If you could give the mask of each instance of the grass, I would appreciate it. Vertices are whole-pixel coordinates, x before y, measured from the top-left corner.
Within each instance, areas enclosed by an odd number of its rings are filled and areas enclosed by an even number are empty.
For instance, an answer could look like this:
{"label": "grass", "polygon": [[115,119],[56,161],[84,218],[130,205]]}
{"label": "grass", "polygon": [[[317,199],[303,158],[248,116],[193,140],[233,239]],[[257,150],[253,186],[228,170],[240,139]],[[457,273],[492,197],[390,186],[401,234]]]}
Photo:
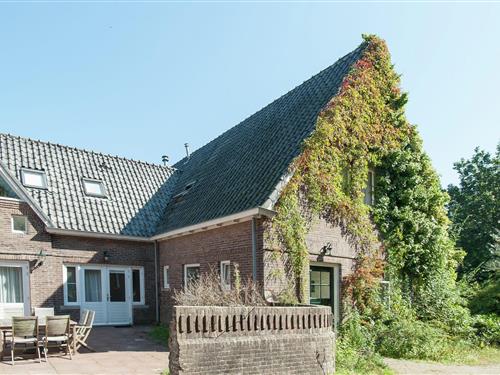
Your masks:
{"label": "grass", "polygon": [[468,347],[457,347],[453,354],[449,358],[438,362],[445,364],[453,364],[476,365],[480,365],[493,364],[500,363],[500,348],[493,346],[486,346],[482,348],[476,347],[466,346]]}
{"label": "grass", "polygon": [[150,338],[159,343],[166,346],[168,345],[169,332],[169,328],[165,325],[159,325],[155,326],[149,333]]}

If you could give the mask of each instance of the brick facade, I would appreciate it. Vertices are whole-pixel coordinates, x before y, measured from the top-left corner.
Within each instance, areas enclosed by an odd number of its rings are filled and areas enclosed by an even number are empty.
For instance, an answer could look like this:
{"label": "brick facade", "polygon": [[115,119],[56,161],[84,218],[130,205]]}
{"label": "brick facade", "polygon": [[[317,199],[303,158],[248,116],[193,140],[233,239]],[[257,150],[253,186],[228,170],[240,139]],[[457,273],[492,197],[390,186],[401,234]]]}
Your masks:
{"label": "brick facade", "polygon": [[[57,313],[70,313],[74,319],[78,319],[80,309],[76,306],[64,306],[63,283],[63,264],[67,263],[76,264],[104,264],[104,252],[106,251],[109,259],[106,264],[144,267],[145,297],[145,306],[133,306],[133,322],[152,322],[156,319],[154,250],[154,243],[115,240],[69,236],[52,235],[47,233],[44,228],[44,224],[26,203],[20,201],[0,198],[0,261],[15,260],[29,261],[30,265],[29,281],[30,285],[30,301],[31,307],[54,307]],[[11,215],[22,215],[28,218],[27,234],[13,233],[11,229]],[[46,255],[41,266],[35,268],[39,253],[43,250]]]}
{"label": "brick facade", "polygon": [[[165,265],[169,265],[169,289],[161,289],[160,308],[160,318],[162,322],[166,323],[170,320],[173,303],[172,298],[173,290],[183,288],[184,264],[200,264],[200,273],[208,272],[211,268],[217,270],[221,261],[228,260],[239,265],[242,281],[252,277],[252,229],[251,220],[170,239],[159,243],[159,262],[161,270]],[[338,265],[340,270],[340,279],[350,274],[354,264],[355,250],[339,227],[332,227],[323,220],[317,219],[312,224],[306,239],[311,263],[319,265]],[[264,295],[269,299],[275,298],[286,288],[285,281],[282,276],[276,277],[278,270],[280,275],[286,274],[283,263],[279,257],[274,256],[272,246],[266,239],[266,222],[262,220],[256,220],[257,268],[257,282],[263,287]],[[330,255],[321,255],[323,247],[331,248]],[[163,286],[163,272],[160,272],[161,284]]]}

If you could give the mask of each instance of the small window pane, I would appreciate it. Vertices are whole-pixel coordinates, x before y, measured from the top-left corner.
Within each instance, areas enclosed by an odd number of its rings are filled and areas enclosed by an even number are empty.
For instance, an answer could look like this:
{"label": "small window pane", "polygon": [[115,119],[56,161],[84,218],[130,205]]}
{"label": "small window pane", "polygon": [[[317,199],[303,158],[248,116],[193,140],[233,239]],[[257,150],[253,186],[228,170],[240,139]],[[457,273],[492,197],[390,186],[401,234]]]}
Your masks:
{"label": "small window pane", "polygon": [[76,267],[68,267],[66,268],[67,274],[67,301],[70,302],[77,302],[77,298],[76,277]]}
{"label": "small window pane", "polygon": [[104,186],[102,182],[100,181],[87,180],[83,180],[85,192],[87,195],[96,196],[105,196]]}
{"label": "small window pane", "polygon": [[167,289],[170,287],[169,284],[169,276],[168,272],[169,268],[168,266],[164,266],[163,271],[163,286],[166,290]]}
{"label": "small window pane", "polygon": [[101,272],[100,270],[87,269],[84,271],[85,283],[85,298],[86,302],[101,302],[102,300]]}
{"label": "small window pane", "polygon": [[310,298],[313,299],[319,299],[320,297],[320,287],[315,285],[311,285],[310,288]]}
{"label": "small window pane", "polygon": [[21,267],[10,267],[0,266],[0,303],[23,303],[23,288],[22,271]]}
{"label": "small window pane", "polygon": [[17,232],[21,232],[26,233],[26,217],[24,216],[18,216],[14,215],[13,217],[12,215],[12,227],[13,231]]}
{"label": "small window pane", "polygon": [[187,267],[186,270],[186,283],[188,284],[192,282],[197,281],[199,278],[199,268],[198,266],[195,266],[191,267]]}
{"label": "small window pane", "polygon": [[330,272],[321,272],[321,284],[324,285],[329,285],[330,283]]}
{"label": "small window pane", "polygon": [[310,275],[311,281],[311,285],[319,285],[320,283],[320,277],[321,273],[318,271],[311,271]]}
{"label": "small window pane", "polygon": [[110,272],[109,276],[110,298],[110,302],[126,302],[125,289],[125,274],[120,272]]}
{"label": "small window pane", "polygon": [[133,294],[133,302],[141,302],[141,294],[140,275],[140,270],[136,269],[132,271]]}
{"label": "small window pane", "polygon": [[321,286],[321,298],[324,299],[329,299],[330,297],[330,286],[328,285],[324,286]]}

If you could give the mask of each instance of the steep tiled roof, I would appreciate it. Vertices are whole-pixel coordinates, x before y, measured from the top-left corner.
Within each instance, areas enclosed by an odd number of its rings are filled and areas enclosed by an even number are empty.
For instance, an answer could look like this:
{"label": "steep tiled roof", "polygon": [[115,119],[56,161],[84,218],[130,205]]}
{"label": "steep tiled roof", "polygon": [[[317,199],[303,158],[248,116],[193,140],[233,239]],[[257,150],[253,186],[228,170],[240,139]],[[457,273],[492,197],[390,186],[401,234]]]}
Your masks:
{"label": "steep tiled roof", "polygon": [[[148,237],[265,205],[286,173],[292,161],[300,152],[302,143],[313,131],[319,113],[339,91],[340,85],[354,63],[360,58],[366,45],[362,45],[332,65],[199,149],[174,165],[175,169],[122,158],[0,133],[0,161],[19,182],[22,168],[43,170],[47,173],[48,189],[25,188],[56,228],[111,234]],[[98,179],[104,182],[108,195],[107,199],[88,197],[83,191],[82,178]]]}
{"label": "steep tiled roof", "polygon": [[[20,169],[27,168],[46,171],[48,189],[26,188],[56,228],[124,235],[149,237],[154,234],[154,229],[170,197],[170,188],[175,179],[171,168],[146,163],[54,144],[18,137],[0,133],[0,162],[21,182]],[[108,198],[93,198],[85,195],[82,185],[82,178],[98,179],[104,181]]]}
{"label": "steep tiled roof", "polygon": [[[174,166],[180,170],[178,179],[173,190],[173,197],[185,192],[184,196],[171,200],[156,231],[161,233],[236,213],[263,205],[275,189],[280,180],[286,173],[293,159],[300,153],[301,145],[314,129],[318,114],[338,92],[342,81],[354,63],[360,58],[365,47],[364,43],[357,49],[345,56],[329,67],[210,142],[193,153],[188,160],[184,158]],[[192,185],[189,190],[185,191],[186,185]]]}

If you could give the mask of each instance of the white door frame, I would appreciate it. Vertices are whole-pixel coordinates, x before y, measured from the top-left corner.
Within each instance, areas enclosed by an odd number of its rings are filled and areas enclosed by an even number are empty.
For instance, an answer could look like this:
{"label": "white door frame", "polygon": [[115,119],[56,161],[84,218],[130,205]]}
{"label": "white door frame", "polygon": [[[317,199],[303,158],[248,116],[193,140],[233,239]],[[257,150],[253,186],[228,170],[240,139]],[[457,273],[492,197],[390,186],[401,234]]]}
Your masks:
{"label": "white door frame", "polygon": [[[106,310],[107,324],[114,325],[125,325],[132,324],[133,317],[132,315],[133,311],[132,307],[133,303],[132,290],[132,279],[131,275],[132,271],[130,266],[105,266],[105,278],[106,286],[105,284],[106,298],[107,303],[106,306]],[[123,271],[125,282],[125,302],[123,302],[126,306],[128,313],[128,320],[120,322],[120,321],[113,322],[110,316],[110,312],[111,304],[116,303],[110,301],[110,290],[109,286],[110,280],[110,272],[122,273]]]}
{"label": "white door frame", "polygon": [[[105,321],[101,322],[97,321],[94,325],[127,325],[132,324],[133,320],[132,286],[131,267],[132,266],[88,264],[79,264],[79,280],[81,280],[80,294],[79,299],[81,309],[88,308],[94,310],[102,315]],[[114,271],[125,273],[125,294],[128,313],[128,320],[120,322],[113,322],[110,318],[109,314],[111,301],[110,303],[109,278],[109,274]],[[86,269],[100,270],[101,274],[101,302],[85,302],[85,276],[84,274]],[[97,306],[91,306],[94,304],[100,304]]]}
{"label": "white door frame", "polygon": [[31,316],[30,279],[30,272],[29,261],[18,261],[4,260],[0,260],[0,266],[11,267],[20,267],[22,271],[23,303],[1,303],[0,305],[3,311],[3,305],[10,305],[10,307],[19,308],[23,308],[25,316]]}

